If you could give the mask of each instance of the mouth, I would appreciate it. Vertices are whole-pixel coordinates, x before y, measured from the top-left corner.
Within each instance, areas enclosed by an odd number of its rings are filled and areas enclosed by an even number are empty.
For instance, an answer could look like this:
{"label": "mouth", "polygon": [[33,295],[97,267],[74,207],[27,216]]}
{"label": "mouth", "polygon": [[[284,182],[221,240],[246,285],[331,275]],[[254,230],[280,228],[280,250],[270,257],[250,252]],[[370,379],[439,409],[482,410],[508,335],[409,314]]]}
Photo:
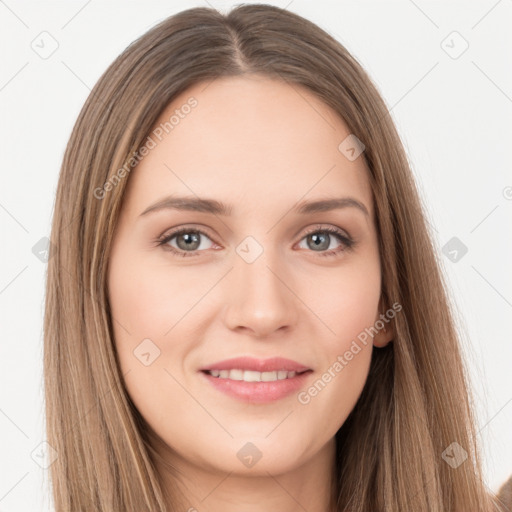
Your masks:
{"label": "mouth", "polygon": [[261,372],[257,371],[240,369],[222,370],[215,369],[213,370],[205,370],[204,372],[215,378],[222,379],[228,379],[236,381],[253,382],[274,382],[292,378],[303,373],[311,371],[312,370],[294,371],[281,370]]}
{"label": "mouth", "polygon": [[200,370],[210,384],[217,390],[235,399],[252,403],[266,403],[275,401],[286,397],[297,391],[304,386],[308,375],[314,371],[310,368],[290,359],[276,358],[261,360],[250,357],[242,357],[218,362]]}

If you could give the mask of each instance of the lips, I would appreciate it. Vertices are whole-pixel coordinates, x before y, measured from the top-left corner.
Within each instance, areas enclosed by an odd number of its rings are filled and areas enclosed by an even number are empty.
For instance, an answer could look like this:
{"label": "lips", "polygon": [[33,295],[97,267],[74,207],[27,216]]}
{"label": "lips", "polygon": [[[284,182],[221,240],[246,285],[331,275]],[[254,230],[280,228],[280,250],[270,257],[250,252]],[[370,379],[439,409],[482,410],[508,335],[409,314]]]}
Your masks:
{"label": "lips", "polygon": [[313,370],[302,364],[292,360],[278,357],[264,360],[257,359],[250,357],[241,357],[217,362],[201,369],[201,372],[209,383],[216,389],[233,398],[247,402],[256,403],[268,403],[284,398],[298,391],[305,383],[309,375]]}

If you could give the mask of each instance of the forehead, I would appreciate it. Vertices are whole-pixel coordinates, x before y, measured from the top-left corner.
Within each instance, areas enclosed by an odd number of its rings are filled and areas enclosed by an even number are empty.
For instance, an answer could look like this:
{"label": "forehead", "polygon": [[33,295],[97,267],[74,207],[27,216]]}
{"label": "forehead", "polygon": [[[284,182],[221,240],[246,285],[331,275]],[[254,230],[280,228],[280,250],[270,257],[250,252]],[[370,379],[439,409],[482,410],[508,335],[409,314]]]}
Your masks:
{"label": "forehead", "polygon": [[337,147],[350,133],[344,121],[329,107],[304,87],[256,75],[241,77],[224,77],[196,84],[177,96],[163,111],[150,134],[153,146],[131,173],[126,199],[139,213],[151,202],[170,194],[210,197],[234,205],[235,215],[255,206],[275,203],[292,205],[302,199],[348,195],[355,196],[366,204],[372,215],[372,200],[366,166],[362,156],[351,162]]}

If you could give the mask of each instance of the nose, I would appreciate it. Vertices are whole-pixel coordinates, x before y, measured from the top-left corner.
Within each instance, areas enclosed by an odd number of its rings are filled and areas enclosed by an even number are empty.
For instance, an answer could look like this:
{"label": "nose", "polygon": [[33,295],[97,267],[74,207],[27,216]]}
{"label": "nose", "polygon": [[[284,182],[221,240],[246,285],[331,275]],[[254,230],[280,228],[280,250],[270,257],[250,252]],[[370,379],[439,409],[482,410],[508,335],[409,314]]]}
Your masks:
{"label": "nose", "polygon": [[294,293],[289,272],[275,258],[271,259],[266,257],[266,251],[256,261],[249,263],[237,255],[235,259],[234,267],[228,278],[228,284],[225,314],[225,323],[229,329],[241,332],[246,331],[252,336],[258,338],[268,337],[279,330],[285,331],[294,327],[299,316],[299,309],[301,303]]}

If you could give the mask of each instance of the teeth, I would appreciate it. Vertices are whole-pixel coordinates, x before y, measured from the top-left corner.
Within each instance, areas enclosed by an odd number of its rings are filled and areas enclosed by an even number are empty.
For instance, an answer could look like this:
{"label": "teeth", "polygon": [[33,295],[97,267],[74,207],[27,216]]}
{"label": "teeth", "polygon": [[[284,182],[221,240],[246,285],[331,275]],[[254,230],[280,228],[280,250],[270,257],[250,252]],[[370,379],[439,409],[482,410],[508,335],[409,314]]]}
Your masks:
{"label": "teeth", "polygon": [[[261,375],[261,381],[267,382],[272,381],[274,381],[278,379],[278,372],[276,371],[271,371],[267,372],[262,372]],[[288,372],[282,372],[284,375],[285,373],[284,378],[286,378],[286,373]]]}
{"label": "teeth", "polygon": [[260,382],[261,380],[261,372],[253,371],[249,371],[247,370],[243,372],[243,380],[247,382]]}
{"label": "teeth", "polygon": [[209,370],[208,373],[214,377],[249,382],[270,382],[295,377],[297,372],[293,371],[288,372],[283,370],[275,371],[262,372],[238,369],[234,369],[230,370]]}
{"label": "teeth", "polygon": [[243,380],[244,376],[244,372],[242,370],[234,369],[230,371],[228,371],[228,378],[232,379],[233,380]]}

